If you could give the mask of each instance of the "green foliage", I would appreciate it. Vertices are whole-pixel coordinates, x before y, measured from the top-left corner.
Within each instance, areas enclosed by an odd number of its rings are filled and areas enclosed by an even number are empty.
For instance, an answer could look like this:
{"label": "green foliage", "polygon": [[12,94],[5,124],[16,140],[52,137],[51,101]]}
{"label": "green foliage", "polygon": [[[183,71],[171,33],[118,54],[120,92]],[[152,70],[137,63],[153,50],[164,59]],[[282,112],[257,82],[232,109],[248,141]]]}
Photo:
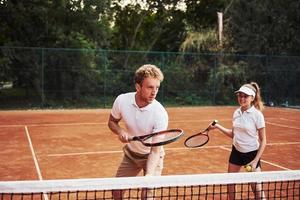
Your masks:
{"label": "green foliage", "polygon": [[280,105],[284,102],[288,101],[290,105],[300,105],[300,92],[299,88],[300,82],[300,57],[289,57],[275,56],[274,58],[268,61],[268,72],[266,76],[266,85],[264,89],[266,93],[266,102],[273,101],[276,105]]}
{"label": "green foliage", "polygon": [[215,88],[215,97],[217,100],[215,103],[224,105],[231,104],[234,102],[234,98],[233,91],[237,90],[237,88],[247,82],[244,80],[248,77],[246,73],[248,68],[248,64],[243,61],[239,61],[241,62],[233,63],[228,63],[229,65],[223,64],[225,63],[220,63],[220,65],[217,69],[216,71],[211,70],[208,83],[208,87],[211,88]]}
{"label": "green foliage", "polygon": [[180,94],[180,95],[175,98],[177,106],[178,105],[188,105],[192,106],[201,105],[212,105],[212,103],[208,98],[200,96],[194,93],[190,93],[190,91],[187,91]]}
{"label": "green foliage", "polygon": [[227,20],[226,29],[226,37],[231,39],[226,49],[234,49],[235,52],[251,54],[271,54],[275,55],[284,54],[296,55],[300,53],[300,7],[300,2],[297,0],[270,0],[264,1],[254,0],[248,1],[245,0],[241,1],[234,1],[226,16]]}
{"label": "green foliage", "polygon": [[[268,54],[291,54],[298,55],[300,51],[300,2],[295,0],[235,1],[229,0],[201,0],[197,1],[179,0],[135,0],[124,6],[120,5],[121,0],[39,0],[31,1],[27,0],[9,1],[0,1],[1,24],[0,39],[0,92],[4,92],[2,86],[7,83],[12,84],[13,88],[5,91],[6,96],[10,94],[20,102],[35,102],[40,101],[51,106],[59,102],[66,106],[72,106],[72,102],[82,105],[87,101],[91,104],[106,102],[111,103],[114,96],[122,92],[133,91],[132,77],[136,68],[145,63],[152,63],[161,67],[166,76],[159,98],[163,101],[194,105],[198,104],[230,104],[234,102],[232,92],[245,82],[257,81],[263,89],[263,94],[269,100],[283,101],[288,99],[297,103],[299,95],[299,61],[297,57],[274,58]],[[224,49],[218,46],[217,35],[217,11],[224,12],[225,38]],[[228,56],[224,51],[242,54],[266,54],[258,56]],[[187,7],[181,8],[180,3],[185,3]],[[171,53],[180,51],[184,53]],[[275,91],[272,86],[276,86]]]}
{"label": "green foliage", "polygon": [[187,36],[185,40],[181,45],[180,50],[183,52],[203,52],[207,51],[211,52],[219,50],[218,49],[218,43],[217,36],[215,30],[210,29],[199,32],[188,32]]}
{"label": "green foliage", "polygon": [[215,28],[217,27],[217,12],[223,11],[226,5],[226,0],[205,0],[195,1],[185,0],[186,8],[186,17],[187,23],[191,31],[195,32],[202,32],[203,30]]}
{"label": "green foliage", "polygon": [[[109,25],[110,13],[109,9],[110,5],[110,0],[98,1],[87,0],[81,1],[70,1],[66,0],[56,1],[39,0],[33,1],[21,1],[8,1],[0,5],[1,13],[5,13],[1,19],[1,25],[3,21],[5,31],[1,33],[0,41],[0,45],[7,46],[35,46],[67,48],[93,49],[101,47],[105,48],[109,46]],[[88,53],[84,50],[66,54],[65,52],[58,56],[47,55],[47,51],[39,49],[27,49],[22,47],[19,49],[5,49],[1,52],[4,57],[0,59],[1,66],[5,66],[1,71],[0,76],[6,77],[4,81],[14,82],[13,87],[27,89],[33,89],[33,93],[41,94],[42,92],[45,96],[65,99],[79,99],[86,92],[91,92],[89,85],[97,79],[91,71],[97,66],[96,56],[92,53]],[[64,95],[67,91],[73,95]]]}
{"label": "green foliage", "polygon": [[12,62],[9,58],[5,57],[2,51],[0,53],[0,67],[1,65],[0,72],[0,89],[4,84],[4,83],[11,80],[13,76],[13,75],[10,70],[11,69],[10,65],[11,67]]}
{"label": "green foliage", "polygon": [[0,46],[17,46],[56,47],[61,48],[65,47],[69,48],[73,46],[62,46],[63,40],[67,37],[74,40],[78,39],[71,34],[72,32],[80,34],[94,43],[93,47],[108,47],[109,27],[108,21],[111,13],[109,12],[110,0],[94,1],[89,0],[75,1],[64,0],[56,1],[39,0],[33,1],[21,0],[19,1],[6,1],[0,5],[0,10],[3,14],[0,19],[4,30],[1,34],[0,41]]}
{"label": "green foliage", "polygon": [[114,22],[113,33],[113,46],[119,49],[151,51],[177,51],[185,35],[184,13],[176,7],[178,2],[179,1],[153,1],[149,0],[145,2],[147,5],[143,7],[139,4],[129,4],[123,7],[117,4],[113,7],[116,13]]}
{"label": "green foliage", "polygon": [[46,28],[45,27],[45,21],[44,17],[46,14],[46,0],[29,1],[21,0],[19,1],[6,1],[0,5],[1,19],[0,17],[2,30],[1,36],[0,45],[15,46],[32,46],[33,44],[37,46],[42,45],[45,39]]}
{"label": "green foliage", "polygon": [[95,92],[100,89],[99,80],[101,80],[102,74],[101,70],[97,69],[97,65],[94,64],[97,62],[97,52],[93,51],[86,50],[70,50],[66,51],[47,51],[43,54],[48,58],[44,63],[45,67],[44,88],[46,89],[46,93],[50,98],[61,99],[65,99],[76,100],[81,99],[85,95]]}

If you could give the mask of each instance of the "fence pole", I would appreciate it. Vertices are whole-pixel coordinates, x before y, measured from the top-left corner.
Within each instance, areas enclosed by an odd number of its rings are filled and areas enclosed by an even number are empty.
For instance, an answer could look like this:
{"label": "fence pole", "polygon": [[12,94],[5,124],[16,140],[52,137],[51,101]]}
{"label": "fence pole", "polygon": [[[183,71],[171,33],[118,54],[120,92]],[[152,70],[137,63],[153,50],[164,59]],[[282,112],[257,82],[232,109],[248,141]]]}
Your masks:
{"label": "fence pole", "polygon": [[41,69],[42,67],[41,72],[41,93],[42,107],[44,107],[45,103],[45,92],[44,94],[45,90],[44,74],[45,60],[45,50],[44,48],[40,49],[42,50],[42,62]]}

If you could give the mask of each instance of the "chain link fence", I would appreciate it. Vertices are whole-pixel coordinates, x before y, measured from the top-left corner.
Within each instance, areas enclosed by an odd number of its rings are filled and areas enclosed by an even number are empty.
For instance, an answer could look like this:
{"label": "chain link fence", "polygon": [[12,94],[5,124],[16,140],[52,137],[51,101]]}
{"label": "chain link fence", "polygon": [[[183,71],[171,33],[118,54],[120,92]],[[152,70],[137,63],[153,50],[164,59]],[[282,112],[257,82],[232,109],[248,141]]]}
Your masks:
{"label": "chain link fence", "polygon": [[141,65],[150,63],[159,66],[166,77],[161,86],[157,99],[167,106],[229,105],[236,105],[236,99],[234,93],[241,85],[247,82],[254,81],[258,83],[262,90],[263,101],[267,104],[273,106],[295,106],[300,105],[300,92],[299,88],[300,82],[300,56],[239,55],[212,53],[207,54],[199,53],[157,52],[128,51],[76,49],[27,48],[18,47],[0,47],[0,109],[35,108],[107,108],[111,106],[114,99],[118,94],[134,90],[133,78],[135,70]]}

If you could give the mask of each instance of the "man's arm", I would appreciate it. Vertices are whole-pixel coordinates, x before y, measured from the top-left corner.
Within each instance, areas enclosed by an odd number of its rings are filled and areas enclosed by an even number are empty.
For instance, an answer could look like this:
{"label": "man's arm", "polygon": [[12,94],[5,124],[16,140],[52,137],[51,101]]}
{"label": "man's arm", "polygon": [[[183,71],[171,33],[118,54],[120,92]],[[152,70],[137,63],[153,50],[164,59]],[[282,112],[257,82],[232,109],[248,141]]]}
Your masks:
{"label": "man's arm", "polygon": [[151,149],[150,153],[148,157],[146,169],[146,174],[144,175],[148,176],[152,176],[155,175],[155,169],[157,166],[159,162],[160,158],[161,151],[161,147],[159,146],[157,147],[151,147]]}
{"label": "man's arm", "polygon": [[[156,175],[156,168],[159,164],[160,160],[160,156],[162,155],[163,147],[161,146],[157,146],[155,147],[151,147],[150,153],[148,157],[146,169],[146,176],[150,175]],[[166,130],[168,126],[168,120],[169,118],[167,113],[164,108],[156,117],[157,119],[156,124],[154,130],[154,132]]]}
{"label": "man's arm", "polygon": [[108,126],[112,132],[116,134],[121,142],[126,143],[128,143],[128,134],[124,129],[123,130],[119,124],[119,121],[122,119],[117,119],[115,118],[111,115],[110,115],[108,123]]}

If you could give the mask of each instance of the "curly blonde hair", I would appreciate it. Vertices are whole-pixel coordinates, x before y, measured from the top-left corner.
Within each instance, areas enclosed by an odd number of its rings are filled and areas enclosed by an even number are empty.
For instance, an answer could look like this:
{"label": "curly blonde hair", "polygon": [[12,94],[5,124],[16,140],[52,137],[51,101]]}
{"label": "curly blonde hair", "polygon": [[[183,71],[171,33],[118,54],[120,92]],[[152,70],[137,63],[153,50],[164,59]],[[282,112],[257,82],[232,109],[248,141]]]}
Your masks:
{"label": "curly blonde hair", "polygon": [[136,70],[134,78],[134,83],[141,85],[144,79],[148,77],[151,77],[160,80],[160,82],[162,82],[164,78],[164,76],[160,69],[156,66],[151,64],[147,64],[143,65],[139,68]]}

